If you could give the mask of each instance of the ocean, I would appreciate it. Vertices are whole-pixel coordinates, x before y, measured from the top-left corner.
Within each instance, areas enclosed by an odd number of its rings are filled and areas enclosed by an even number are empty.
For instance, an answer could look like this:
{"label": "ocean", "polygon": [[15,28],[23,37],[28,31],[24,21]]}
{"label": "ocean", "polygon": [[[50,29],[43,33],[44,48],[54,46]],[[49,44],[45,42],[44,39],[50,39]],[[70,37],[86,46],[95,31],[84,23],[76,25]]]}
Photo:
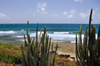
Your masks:
{"label": "ocean", "polygon": [[[39,24],[39,29],[38,27],[39,31],[38,29],[38,36],[40,34],[41,28],[43,32],[44,28],[45,25],[47,27],[45,28],[49,28],[49,31],[48,29],[47,34],[50,35],[48,36],[52,38],[52,42],[68,42],[66,41],[73,43],[75,43],[76,30],[79,34],[80,26],[80,24]],[[13,44],[14,45],[18,43],[19,42],[25,41],[24,40],[23,34],[27,35],[26,34],[26,28],[27,24],[0,24],[0,42],[5,43]],[[29,24],[29,26],[28,30],[31,38],[34,38],[36,35],[36,28],[37,24]],[[87,25],[88,27],[88,24],[82,24],[82,39],[83,41],[84,33]],[[97,36],[99,25],[97,24],[93,25],[96,27],[96,36]]]}

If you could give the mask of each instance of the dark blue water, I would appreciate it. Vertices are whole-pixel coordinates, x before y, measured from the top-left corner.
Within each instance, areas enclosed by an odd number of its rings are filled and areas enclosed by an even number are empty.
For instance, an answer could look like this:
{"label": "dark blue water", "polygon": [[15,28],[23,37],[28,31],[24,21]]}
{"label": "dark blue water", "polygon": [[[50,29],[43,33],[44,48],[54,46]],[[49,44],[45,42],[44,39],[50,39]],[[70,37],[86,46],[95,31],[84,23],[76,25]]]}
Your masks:
{"label": "dark blue water", "polygon": [[[75,41],[75,35],[76,31],[79,32],[80,28],[80,24],[39,24],[39,29],[38,27],[39,32],[38,33],[40,34],[41,29],[44,30],[44,26],[46,26],[46,28],[50,28],[49,29],[47,33],[49,36],[50,37],[52,38],[52,41],[58,41],[56,42],[63,41],[61,42],[66,41],[76,42]],[[3,39],[0,38],[0,42],[3,42],[6,41],[4,42],[9,41],[23,41],[23,34],[26,34],[26,26],[28,25],[24,24],[0,24],[0,37],[3,37],[1,38]],[[29,24],[29,30],[28,28],[29,32],[29,33],[31,37],[35,37],[36,34],[35,33],[37,24]],[[87,25],[88,27],[88,24],[83,24],[82,27],[82,35],[83,33],[82,37],[83,36],[86,28]],[[96,34],[97,34],[99,26],[100,25],[95,24],[94,26],[96,27]]]}

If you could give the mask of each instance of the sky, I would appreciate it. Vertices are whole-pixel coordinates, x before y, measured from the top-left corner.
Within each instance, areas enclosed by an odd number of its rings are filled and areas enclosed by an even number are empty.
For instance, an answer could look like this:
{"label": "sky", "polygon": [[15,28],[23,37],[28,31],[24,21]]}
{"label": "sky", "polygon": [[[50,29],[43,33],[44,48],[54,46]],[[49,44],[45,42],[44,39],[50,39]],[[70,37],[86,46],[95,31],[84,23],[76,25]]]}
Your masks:
{"label": "sky", "polygon": [[55,24],[88,24],[89,20],[89,16],[91,8],[93,9],[92,22],[94,24],[100,24],[100,0],[0,0],[0,24],[26,24],[28,19],[29,21],[29,23],[38,23]]}

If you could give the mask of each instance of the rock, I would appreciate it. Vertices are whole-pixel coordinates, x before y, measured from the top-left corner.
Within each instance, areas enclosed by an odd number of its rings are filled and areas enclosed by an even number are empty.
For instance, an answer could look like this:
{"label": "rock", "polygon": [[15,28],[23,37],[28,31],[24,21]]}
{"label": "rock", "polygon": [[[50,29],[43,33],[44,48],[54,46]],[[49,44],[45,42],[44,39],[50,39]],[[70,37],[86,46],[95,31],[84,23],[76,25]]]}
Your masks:
{"label": "rock", "polygon": [[70,57],[68,58],[75,59],[75,57],[74,57]]}
{"label": "rock", "polygon": [[58,55],[64,57],[64,54],[63,54]]}
{"label": "rock", "polygon": [[68,58],[69,57],[71,56],[69,55],[64,55],[64,57]]}
{"label": "rock", "polygon": [[[54,51],[50,51],[48,52],[54,54],[56,52]],[[58,55],[58,53],[55,54]]]}
{"label": "rock", "polygon": [[67,55],[61,54],[59,56],[68,58],[69,57],[71,56],[69,55],[65,54]]}

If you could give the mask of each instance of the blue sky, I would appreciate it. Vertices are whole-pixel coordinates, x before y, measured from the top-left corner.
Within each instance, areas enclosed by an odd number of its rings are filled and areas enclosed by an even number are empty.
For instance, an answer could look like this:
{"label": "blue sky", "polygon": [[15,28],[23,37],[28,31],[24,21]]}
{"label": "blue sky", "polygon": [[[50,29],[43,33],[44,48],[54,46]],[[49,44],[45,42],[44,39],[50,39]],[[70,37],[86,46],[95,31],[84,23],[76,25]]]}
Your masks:
{"label": "blue sky", "polygon": [[80,24],[80,23],[84,24],[88,24],[89,18],[89,13],[91,8],[93,8],[93,15],[92,19],[93,19],[92,23],[95,24],[99,24],[100,22],[100,0],[0,0],[0,24],[7,24],[14,23],[12,24],[18,23],[22,23],[26,24],[28,19],[30,23],[51,23],[72,24]]}

